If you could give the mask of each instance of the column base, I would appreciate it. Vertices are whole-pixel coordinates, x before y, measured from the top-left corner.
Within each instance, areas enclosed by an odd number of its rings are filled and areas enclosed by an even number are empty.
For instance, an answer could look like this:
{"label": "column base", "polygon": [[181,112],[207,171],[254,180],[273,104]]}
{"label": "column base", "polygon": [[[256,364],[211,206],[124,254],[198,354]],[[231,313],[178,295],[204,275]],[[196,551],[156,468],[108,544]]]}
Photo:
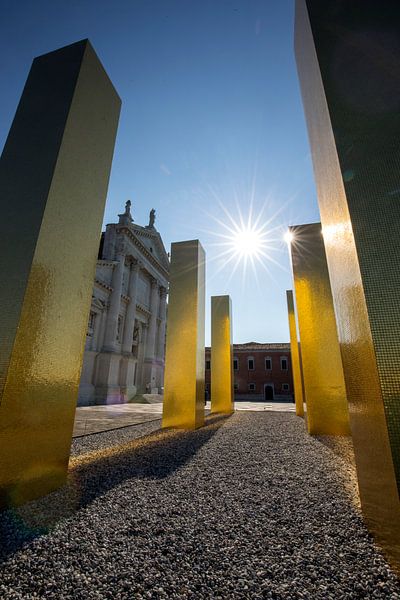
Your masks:
{"label": "column base", "polygon": [[164,366],[164,361],[157,359],[153,359],[145,358],[143,366],[143,375],[142,382],[144,389],[146,393],[157,393],[157,394],[161,392],[161,381],[163,380]]}
{"label": "column base", "polygon": [[81,383],[79,387],[78,398],[77,406],[90,406],[94,404],[95,392],[95,388],[93,384],[87,383]]}
{"label": "column base", "polygon": [[109,352],[109,353],[102,352],[96,356],[96,361],[94,379],[94,404],[118,404],[124,401],[121,394],[120,377],[120,370],[121,354]]}
{"label": "column base", "polygon": [[164,380],[164,371],[165,361],[162,359],[158,359],[156,377],[156,385],[158,389],[158,393],[162,394],[163,392]]}
{"label": "column base", "polygon": [[123,402],[129,402],[135,396],[137,392],[137,388],[134,383],[135,379],[135,373],[137,366],[137,359],[130,355],[122,355],[120,363],[120,380],[119,378],[121,393],[121,398],[123,398]]}

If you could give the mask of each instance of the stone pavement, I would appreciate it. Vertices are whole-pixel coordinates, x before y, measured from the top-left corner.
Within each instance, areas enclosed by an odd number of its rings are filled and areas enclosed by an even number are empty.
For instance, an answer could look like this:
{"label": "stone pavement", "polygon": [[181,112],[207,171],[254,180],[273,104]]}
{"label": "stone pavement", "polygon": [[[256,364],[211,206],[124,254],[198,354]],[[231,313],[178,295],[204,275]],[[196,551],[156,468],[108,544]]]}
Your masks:
{"label": "stone pavement", "polygon": [[97,433],[131,425],[134,425],[160,419],[162,414],[162,403],[156,404],[119,404],[83,407],[77,407],[73,433],[73,437],[77,437],[93,433]]}
{"label": "stone pavement", "polygon": [[[118,404],[97,406],[81,407],[77,407],[73,435],[74,438],[89,434],[102,432],[151,421],[162,418],[162,403],[152,404],[140,404],[130,403],[128,404]],[[235,402],[235,410],[256,411],[296,412],[294,403]],[[211,408],[211,403],[208,401],[205,407],[207,415]]]}
{"label": "stone pavement", "polygon": [[260,411],[287,412],[295,412],[295,404],[290,402],[281,403],[277,402],[272,402],[268,403],[264,402],[246,402],[243,401],[239,402],[235,402],[235,410],[256,411],[256,412]]}

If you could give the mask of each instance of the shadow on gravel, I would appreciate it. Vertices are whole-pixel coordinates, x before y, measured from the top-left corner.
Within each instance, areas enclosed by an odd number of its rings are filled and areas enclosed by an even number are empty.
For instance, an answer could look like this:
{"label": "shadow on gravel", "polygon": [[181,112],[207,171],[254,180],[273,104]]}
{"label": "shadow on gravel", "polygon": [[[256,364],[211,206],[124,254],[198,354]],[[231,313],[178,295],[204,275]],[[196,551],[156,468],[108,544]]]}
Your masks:
{"label": "shadow on gravel", "polygon": [[59,522],[74,515],[78,511],[88,505],[97,498],[125,481],[135,478],[144,478],[161,479],[167,477],[193,458],[203,445],[208,442],[229,417],[224,415],[207,416],[205,426],[194,431],[168,430],[160,430],[122,445],[88,453],[71,459],[67,485],[62,488],[42,498],[15,509],[0,512],[0,562],[4,561],[24,545],[47,533]]}
{"label": "shadow on gravel", "polygon": [[351,465],[355,466],[354,450],[351,436],[338,436],[318,435],[313,438],[319,442],[327,448],[334,454],[340,458],[343,459]]}

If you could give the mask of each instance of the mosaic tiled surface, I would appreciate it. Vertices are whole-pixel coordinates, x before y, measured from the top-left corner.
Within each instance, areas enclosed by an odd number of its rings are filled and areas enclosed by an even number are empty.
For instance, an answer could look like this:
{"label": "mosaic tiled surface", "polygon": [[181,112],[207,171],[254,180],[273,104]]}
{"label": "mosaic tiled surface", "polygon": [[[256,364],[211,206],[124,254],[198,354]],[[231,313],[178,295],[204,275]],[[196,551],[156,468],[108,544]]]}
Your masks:
{"label": "mosaic tiled surface", "polygon": [[362,505],[370,527],[387,542],[400,563],[400,511],[397,485],[400,481],[400,166],[400,53],[400,6],[398,2],[365,0],[361,3],[309,0],[296,0],[295,50],[315,172],[318,197],[341,346]]}
{"label": "mosaic tiled surface", "polygon": [[231,413],[234,409],[233,368],[232,304],[231,299],[228,295],[211,297],[211,396],[212,412]]}
{"label": "mosaic tiled surface", "polygon": [[173,427],[193,429],[204,425],[205,367],[204,355],[205,349],[205,252],[198,240],[191,240],[171,244],[170,284],[167,327],[164,390],[163,427]]}
{"label": "mosaic tiled surface", "polygon": [[0,338],[1,342],[0,387],[0,505],[13,505],[44,494],[62,484],[66,476],[97,251],[121,102],[89,42],[85,40],[35,59],[11,128],[0,162],[0,195],[2,203],[2,218],[0,224]]}
{"label": "mosaic tiled surface", "polygon": [[331,290],[323,240],[320,223],[289,227],[294,237],[290,247],[291,252],[295,294],[301,346],[303,378],[307,411],[307,424],[309,432],[314,435],[348,435],[350,431],[346,393]]}
{"label": "mosaic tiled surface", "polygon": [[290,338],[291,355],[293,376],[296,411],[297,416],[304,416],[303,379],[300,361],[299,345],[293,294],[292,290],[286,290]]}

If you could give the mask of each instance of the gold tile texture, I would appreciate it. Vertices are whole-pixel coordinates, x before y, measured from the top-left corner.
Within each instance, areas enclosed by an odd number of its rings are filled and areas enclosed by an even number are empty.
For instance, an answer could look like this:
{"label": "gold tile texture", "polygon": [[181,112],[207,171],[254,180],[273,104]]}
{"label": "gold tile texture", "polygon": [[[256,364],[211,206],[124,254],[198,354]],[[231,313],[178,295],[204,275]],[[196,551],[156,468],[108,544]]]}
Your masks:
{"label": "gold tile texture", "polygon": [[189,429],[194,429],[204,425],[205,373],[205,253],[198,239],[171,244],[170,282],[167,326],[163,413],[162,426]]}
{"label": "gold tile texture", "polygon": [[346,5],[329,0],[322,5],[314,0],[296,0],[295,51],[312,154],[317,190],[341,348],[362,507],[367,523],[383,545],[396,568],[400,571],[400,507],[398,489],[400,474],[400,211],[398,175],[400,161],[399,136],[400,132],[399,89],[398,79],[392,76],[400,68],[400,49],[392,24],[398,22],[398,3],[384,0],[378,3],[369,0],[348,10]]}
{"label": "gold tile texture", "polygon": [[332,297],[320,222],[306,225],[294,226],[289,229],[293,235],[293,240],[290,246],[302,355],[302,363],[307,412],[307,424],[309,433],[316,435],[350,435],[347,401]]}
{"label": "gold tile texture", "polygon": [[233,372],[233,352],[232,329],[232,307],[231,298],[227,295],[211,297],[211,413],[232,413],[234,409]]}
{"label": "gold tile texture", "polygon": [[0,505],[5,506],[19,504],[53,490],[65,481],[69,454],[101,226],[120,108],[120,100],[89,42],[85,40],[35,59],[11,128],[0,163],[0,194],[5,217],[0,221],[0,279],[2,283],[0,294],[1,315],[0,324],[1,353],[0,374]]}
{"label": "gold tile texture", "polygon": [[290,338],[291,357],[295,399],[296,415],[302,417],[304,416],[304,405],[302,373],[300,361],[300,355],[295,312],[293,292],[292,290],[287,290],[286,293],[288,310],[288,314]]}

